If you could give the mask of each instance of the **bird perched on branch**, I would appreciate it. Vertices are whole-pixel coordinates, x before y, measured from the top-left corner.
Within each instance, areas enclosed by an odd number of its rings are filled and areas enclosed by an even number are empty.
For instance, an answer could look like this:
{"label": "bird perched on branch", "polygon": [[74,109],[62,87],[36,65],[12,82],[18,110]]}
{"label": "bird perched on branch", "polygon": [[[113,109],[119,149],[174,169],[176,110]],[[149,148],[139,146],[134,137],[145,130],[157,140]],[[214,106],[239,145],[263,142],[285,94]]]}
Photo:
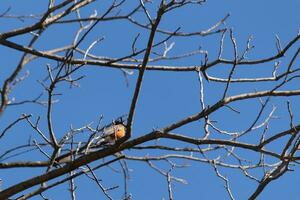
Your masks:
{"label": "bird perched on branch", "polygon": [[[86,145],[79,148],[72,154],[77,156],[79,155],[86,154],[98,149],[100,146],[100,148],[106,145],[110,145],[115,144],[116,141],[126,136],[126,126],[124,122],[123,117],[119,117],[118,119],[114,121],[110,124],[102,128],[96,132],[95,133],[89,140]],[[67,154],[60,157],[56,160],[59,163],[64,163],[69,162],[72,160],[70,154]]]}
{"label": "bird perched on branch", "polygon": [[96,143],[96,145],[103,144],[112,144],[116,142],[118,140],[122,138],[126,135],[126,128],[124,123],[122,119],[122,118],[116,121],[112,121],[114,122],[110,125],[106,127],[104,127],[103,132],[103,133],[100,137],[100,138]]}

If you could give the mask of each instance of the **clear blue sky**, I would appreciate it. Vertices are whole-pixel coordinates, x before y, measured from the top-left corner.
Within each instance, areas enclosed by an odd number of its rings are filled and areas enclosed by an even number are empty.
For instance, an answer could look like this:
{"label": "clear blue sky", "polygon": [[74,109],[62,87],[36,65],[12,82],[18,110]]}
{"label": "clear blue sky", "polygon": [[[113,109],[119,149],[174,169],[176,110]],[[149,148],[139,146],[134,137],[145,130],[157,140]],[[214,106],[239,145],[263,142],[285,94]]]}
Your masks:
{"label": "clear blue sky", "polygon": [[[276,33],[284,45],[296,35],[300,27],[300,17],[299,13],[300,1],[296,0],[285,1],[273,0],[262,1],[258,0],[249,1],[229,0],[209,0],[202,6],[188,6],[173,13],[168,14],[161,22],[160,28],[174,30],[180,26],[182,31],[192,31],[205,30],[229,13],[230,16],[226,22],[226,26],[232,28],[238,43],[239,53],[245,48],[248,37],[252,35],[254,48],[247,58],[251,59],[267,57],[276,53],[275,38]],[[128,77],[129,84],[127,88],[125,78],[120,70],[91,66],[87,66],[77,74],[85,74],[86,78],[80,81],[80,88],[69,89],[68,85],[63,85],[57,88],[56,92],[64,94],[58,97],[59,103],[55,104],[53,109],[55,133],[63,133],[69,130],[70,126],[80,127],[91,122],[97,122],[100,115],[104,115],[104,123],[110,123],[112,119],[122,115],[128,113],[137,75],[137,72]],[[137,107],[133,130],[133,138],[148,133],[154,128],[159,128],[195,113],[200,111],[199,96],[199,86],[196,74],[191,72],[178,73],[174,72],[167,72],[147,71],[145,77]],[[229,199],[220,179],[216,177],[211,166],[204,164],[188,161],[179,161],[179,163],[192,165],[191,167],[175,170],[174,175],[187,179],[188,185],[173,183],[174,199]],[[110,23],[100,23],[91,33],[81,47],[86,49],[92,41],[103,36],[105,40],[92,49],[92,54],[115,57],[128,54],[131,50],[131,42],[138,32],[142,34],[137,46],[141,48],[145,47],[148,31],[138,29],[124,21]],[[129,184],[129,190],[133,195],[133,199],[167,199],[167,183],[164,177],[148,167],[145,163],[133,162],[127,162],[131,170]],[[21,74],[30,71],[30,76],[21,84],[16,86],[10,96],[19,101],[37,96],[43,89],[37,82],[47,75],[45,66],[48,63],[54,66],[55,62],[44,59],[40,59],[29,63]],[[258,101],[251,101],[236,105],[242,112],[239,116],[227,110],[222,110],[213,115],[211,119],[218,120],[218,126],[231,131],[239,131],[248,127],[257,115]],[[272,182],[259,197],[259,199],[295,199],[298,195],[299,166],[294,166],[295,172],[288,172],[279,180]],[[185,37],[174,38],[169,42],[176,42],[169,55],[174,55],[188,52],[199,48],[209,51],[209,58],[213,60],[217,55],[220,36],[216,36],[183,38]],[[78,26],[71,26],[55,25],[46,32],[34,47],[40,50],[45,50],[59,47],[69,44],[74,37]],[[2,0],[0,13],[11,6],[10,14],[21,15],[38,14],[44,11],[47,5],[47,1],[25,0]],[[237,170],[222,170],[223,174],[229,177],[233,194],[236,199],[246,199],[256,189],[256,183],[247,179]],[[40,105],[28,105],[18,107],[9,107],[0,121],[0,131],[23,113],[32,114],[35,118],[41,114],[41,127],[46,131],[46,123],[45,118],[46,108]],[[8,147],[23,144],[31,134],[33,138],[40,139],[25,123],[21,123],[0,142],[0,154]],[[288,115],[285,103],[287,99],[278,100],[274,99],[267,109],[263,116],[267,116],[272,109],[272,104],[277,106],[276,115],[280,119],[275,119],[270,125],[270,133],[284,130],[289,128]],[[0,46],[0,52],[2,60],[0,79],[1,83],[16,65],[21,54],[13,50]],[[0,178],[4,181],[2,188],[38,174],[42,171],[28,169],[24,170],[0,170]],[[96,185],[83,176],[74,182],[78,185],[77,194],[77,199],[99,199],[99,195],[104,199]],[[270,75],[274,63],[270,62],[256,67],[248,66],[237,69],[236,74],[247,77],[262,76]],[[209,106],[216,102],[221,96],[225,85],[205,82],[206,102]],[[122,174],[115,173],[108,168],[97,171],[98,176],[106,187],[113,187],[122,180]],[[267,83],[252,85],[242,84],[233,86],[229,91],[230,95],[267,89],[271,86]],[[19,21],[14,19],[0,19],[0,33],[33,23],[34,20]],[[186,135],[193,136],[203,133],[202,122],[196,122],[175,131]],[[69,198],[68,185],[63,185],[44,194],[52,199],[64,199]],[[200,60],[199,56],[194,56],[180,61],[165,61],[158,64],[186,66],[199,64]],[[231,43],[227,34],[225,41],[223,58],[233,58]],[[101,13],[102,5],[101,1],[81,11],[82,15],[89,16],[96,9]],[[227,76],[228,67],[220,65],[210,71],[211,75]],[[293,110],[298,111],[300,107],[299,98],[291,99]],[[119,200],[123,191],[122,183],[120,188],[110,194]],[[22,44],[27,44],[28,38],[20,37],[13,40]],[[288,53],[282,60],[282,66],[286,65],[292,55]],[[299,124],[299,113],[295,112],[294,124]],[[140,152],[129,151],[128,154],[137,155],[145,155]],[[244,154],[249,159],[257,157],[253,154]],[[168,166],[164,164],[157,164],[163,168]],[[39,159],[44,157],[34,153]],[[298,86],[290,85],[294,90]],[[149,155],[157,153],[149,151]],[[296,52],[294,47],[290,52]],[[297,60],[296,65],[300,64]]]}

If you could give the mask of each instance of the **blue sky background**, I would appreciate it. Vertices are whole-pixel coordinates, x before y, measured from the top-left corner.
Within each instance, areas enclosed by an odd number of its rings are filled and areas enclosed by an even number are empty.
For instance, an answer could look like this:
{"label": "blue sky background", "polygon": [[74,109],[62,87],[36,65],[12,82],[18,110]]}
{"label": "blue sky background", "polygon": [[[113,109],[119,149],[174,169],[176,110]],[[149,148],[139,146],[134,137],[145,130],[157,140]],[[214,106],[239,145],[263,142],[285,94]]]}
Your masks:
{"label": "blue sky background", "polygon": [[[276,54],[275,33],[279,36],[283,46],[295,36],[299,30],[300,14],[299,16],[300,0],[283,1],[275,0],[258,1],[218,0],[209,0],[202,6],[188,6],[166,15],[160,24],[160,28],[174,30],[180,26],[184,32],[205,30],[230,13],[226,26],[234,29],[234,36],[237,40],[239,53],[244,50],[248,37],[252,35],[255,48],[248,55],[248,59],[258,59]],[[59,101],[53,108],[54,129],[59,137],[72,126],[77,128],[98,120],[100,115],[104,115],[104,123],[110,123],[112,119],[128,113],[137,75],[136,71],[128,78],[129,84],[127,88],[125,78],[120,70],[91,66],[87,66],[78,73],[87,77],[80,81],[80,88],[69,89],[69,85],[63,84],[56,88],[56,92],[64,94],[58,97]],[[188,72],[179,73],[169,72],[146,71],[139,100],[137,106],[133,130],[133,138],[150,132],[154,128],[160,128],[200,111],[199,96],[199,86],[196,73]],[[188,185],[173,183],[174,199],[228,199],[223,182],[215,176],[213,169],[210,165],[187,161],[177,161],[182,164],[191,164],[190,168],[176,169],[173,175],[184,178],[188,181]],[[109,23],[99,23],[80,47],[85,50],[96,38],[104,36],[105,40],[93,48],[91,52],[97,55],[116,57],[131,53],[131,43],[137,33],[142,33],[137,45],[140,49],[145,47],[149,32],[138,28],[125,21]],[[144,163],[128,162],[129,168],[133,171],[130,173],[129,190],[135,199],[167,199],[167,180]],[[218,121],[217,126],[228,131],[238,131],[246,129],[255,118],[259,105],[258,100],[230,104],[242,111],[239,115],[223,108],[210,117]],[[46,76],[46,63],[56,66],[55,62],[40,58],[28,64],[21,75],[29,71],[30,76],[13,90],[10,96],[19,101],[38,96],[43,89],[37,82]],[[294,172],[288,172],[278,180],[271,183],[257,199],[295,199],[298,195],[299,166],[294,166]],[[170,56],[185,53],[200,48],[209,51],[209,60],[214,60],[218,52],[220,34],[206,37],[180,37],[171,39],[169,43],[175,42],[175,46],[170,52]],[[47,30],[33,48],[44,50],[61,47],[70,43],[74,38],[78,25],[54,25]],[[40,127],[46,132],[46,108],[38,105],[28,104],[24,106],[8,107],[0,122],[0,131],[23,113],[32,114],[34,119],[38,116],[42,116]],[[10,14],[20,15],[39,14],[46,9],[48,1],[22,0],[2,0],[0,10],[2,12],[11,6]],[[256,188],[256,183],[247,179],[238,170],[224,170],[221,167],[220,171],[229,178],[233,194],[236,199],[247,199]],[[24,144],[30,135],[37,140],[41,140],[26,123],[20,123],[0,141],[0,153],[9,147]],[[278,106],[275,115],[279,117],[270,123],[269,135],[289,128],[288,113],[286,109],[286,98],[278,99],[274,98],[262,116],[266,117],[272,109],[272,105]],[[45,170],[14,169],[12,170],[0,170],[0,177],[3,181],[2,188],[38,174]],[[2,60],[0,80],[2,82],[18,63],[21,53],[1,46],[0,51]],[[78,186],[77,199],[95,199],[104,198],[96,185],[84,176],[74,181]],[[236,77],[259,77],[270,76],[275,62],[271,62],[260,65],[239,67],[236,71]],[[221,98],[225,84],[205,82],[205,100],[207,105],[211,105]],[[252,92],[272,88],[272,83],[259,83],[255,84],[232,84],[228,95],[240,94],[241,92]],[[106,187],[111,187],[121,182],[123,175],[106,168],[96,171]],[[29,19],[22,22],[15,19],[0,18],[0,33],[31,24],[36,20]],[[192,123],[175,131],[184,135],[195,136],[203,134],[203,121]],[[162,61],[155,64],[176,65],[198,65],[202,57],[198,55],[180,60]],[[44,193],[52,199],[65,199],[70,197],[66,184]],[[99,15],[109,1],[100,1],[82,10],[82,16],[89,16],[96,8]],[[226,77],[230,68],[221,64],[209,71],[210,75]],[[227,34],[225,39],[223,57],[228,59],[233,58],[232,44]],[[299,124],[299,98],[290,98],[295,117],[294,123]],[[291,56],[299,46],[299,42],[281,60],[281,67],[278,71],[283,71]],[[121,199],[123,188],[121,183],[120,188],[110,193],[115,199]],[[156,152],[149,151],[145,152],[127,151],[132,155],[160,155]],[[12,39],[17,43],[28,44],[28,36]],[[298,89],[299,81],[294,81],[284,89]],[[245,152],[241,154],[248,159],[258,158],[256,154]],[[247,141],[257,139],[255,132],[250,136],[241,139]],[[28,156],[43,159],[39,153],[33,153]],[[128,8],[132,7],[139,1],[129,1]],[[161,163],[157,166],[168,169],[167,163]],[[135,17],[145,23],[144,15]],[[157,35],[156,40],[162,39],[165,35]],[[157,8],[154,3],[149,9]],[[299,59],[294,66],[299,66]],[[151,16],[155,16],[154,12],[150,12]],[[162,51],[161,47],[154,50]],[[166,144],[178,144],[173,142]],[[261,133],[261,128],[257,133]]]}

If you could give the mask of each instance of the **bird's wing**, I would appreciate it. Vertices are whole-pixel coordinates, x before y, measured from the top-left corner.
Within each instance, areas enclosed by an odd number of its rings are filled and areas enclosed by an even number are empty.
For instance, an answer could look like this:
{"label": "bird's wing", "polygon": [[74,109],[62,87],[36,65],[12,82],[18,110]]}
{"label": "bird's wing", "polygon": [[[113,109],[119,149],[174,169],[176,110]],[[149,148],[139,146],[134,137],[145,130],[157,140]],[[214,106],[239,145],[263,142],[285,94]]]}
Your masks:
{"label": "bird's wing", "polygon": [[115,132],[115,127],[116,126],[112,125],[110,126],[109,126],[105,128],[104,128],[102,137],[114,136]]}

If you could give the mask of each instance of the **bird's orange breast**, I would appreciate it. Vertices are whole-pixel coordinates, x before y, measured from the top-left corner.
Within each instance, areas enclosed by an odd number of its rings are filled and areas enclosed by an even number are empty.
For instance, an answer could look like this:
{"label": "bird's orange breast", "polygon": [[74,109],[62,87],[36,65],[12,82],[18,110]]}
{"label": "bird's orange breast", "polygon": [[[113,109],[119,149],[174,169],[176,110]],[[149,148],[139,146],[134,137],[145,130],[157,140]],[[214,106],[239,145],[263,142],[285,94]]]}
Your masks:
{"label": "bird's orange breast", "polygon": [[115,131],[115,135],[116,139],[119,139],[125,136],[126,132],[126,129],[124,125],[117,125]]}

